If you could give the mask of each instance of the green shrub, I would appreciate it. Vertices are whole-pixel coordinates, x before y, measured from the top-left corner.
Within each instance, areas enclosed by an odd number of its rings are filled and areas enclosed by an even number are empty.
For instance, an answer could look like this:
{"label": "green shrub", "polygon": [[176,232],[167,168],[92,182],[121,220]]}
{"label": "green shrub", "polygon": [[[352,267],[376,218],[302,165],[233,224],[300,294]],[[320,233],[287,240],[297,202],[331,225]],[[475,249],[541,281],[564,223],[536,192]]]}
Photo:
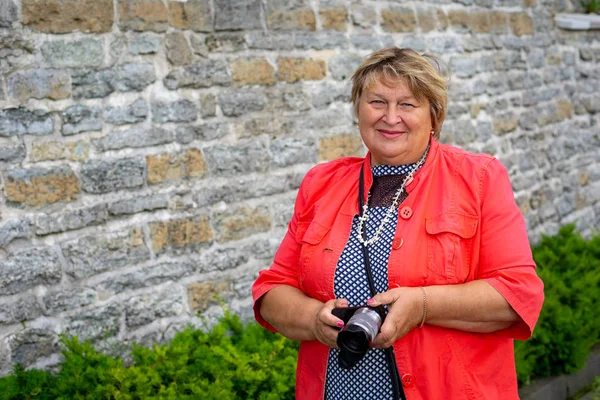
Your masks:
{"label": "green shrub", "polygon": [[540,244],[532,249],[538,269],[538,274],[544,282],[545,299],[542,311],[532,338],[525,342],[517,341],[515,345],[515,355],[517,363],[517,374],[520,383],[528,383],[534,377],[550,376],[574,372],[583,366],[593,346],[600,341],[600,274],[600,234],[587,241],[574,231],[574,226],[570,225],[562,228],[556,236],[543,238]]}

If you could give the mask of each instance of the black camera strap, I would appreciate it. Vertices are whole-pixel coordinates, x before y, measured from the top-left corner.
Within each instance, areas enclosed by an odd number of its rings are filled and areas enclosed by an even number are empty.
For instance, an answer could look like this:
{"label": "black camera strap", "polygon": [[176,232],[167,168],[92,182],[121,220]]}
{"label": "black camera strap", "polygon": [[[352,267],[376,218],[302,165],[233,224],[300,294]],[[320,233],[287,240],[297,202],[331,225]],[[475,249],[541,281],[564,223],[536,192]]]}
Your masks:
{"label": "black camera strap", "polygon": [[[406,397],[402,387],[393,350],[393,346],[389,346],[385,351],[387,362],[392,384],[395,399],[400,400],[406,400]],[[367,246],[360,244],[362,251],[365,269],[372,298],[377,294],[372,276],[369,259]],[[361,167],[359,182],[359,194],[358,198],[359,214],[361,217],[363,213],[364,191],[364,163]],[[362,232],[363,240],[367,241],[366,232],[367,230],[365,226]],[[380,314],[385,315],[385,311],[380,309]]]}

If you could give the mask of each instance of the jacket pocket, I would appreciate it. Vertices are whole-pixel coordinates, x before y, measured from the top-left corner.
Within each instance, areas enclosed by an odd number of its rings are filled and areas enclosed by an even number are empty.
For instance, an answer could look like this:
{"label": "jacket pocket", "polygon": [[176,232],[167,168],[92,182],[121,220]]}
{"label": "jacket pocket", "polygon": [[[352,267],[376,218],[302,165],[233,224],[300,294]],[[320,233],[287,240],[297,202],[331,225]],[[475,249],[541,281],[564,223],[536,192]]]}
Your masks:
{"label": "jacket pocket", "polygon": [[443,279],[440,283],[455,283],[464,282],[468,275],[471,259],[473,240],[478,224],[478,217],[456,212],[447,212],[431,218],[426,218],[427,246],[427,268]]}
{"label": "jacket pocket", "polygon": [[[299,274],[301,286],[303,285],[307,272],[310,268],[311,264],[318,263],[322,263],[324,259],[314,259],[315,250],[319,247],[323,239],[330,229],[331,228],[314,220],[307,223],[300,223],[297,231],[296,238],[302,245],[300,257],[300,274]],[[324,252],[320,251],[315,254],[321,254]],[[302,236],[298,234],[302,231]]]}

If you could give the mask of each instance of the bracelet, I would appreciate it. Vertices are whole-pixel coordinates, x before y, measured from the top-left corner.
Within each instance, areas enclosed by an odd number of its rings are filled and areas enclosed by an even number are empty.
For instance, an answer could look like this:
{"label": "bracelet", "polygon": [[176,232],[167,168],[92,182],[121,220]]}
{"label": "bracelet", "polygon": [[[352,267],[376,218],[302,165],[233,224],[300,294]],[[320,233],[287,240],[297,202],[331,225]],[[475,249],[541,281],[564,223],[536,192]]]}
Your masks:
{"label": "bracelet", "polygon": [[422,319],[419,325],[417,325],[417,328],[422,328],[426,320],[427,314],[427,298],[426,293],[424,288],[420,286],[419,288],[421,289],[423,296],[423,314]]}

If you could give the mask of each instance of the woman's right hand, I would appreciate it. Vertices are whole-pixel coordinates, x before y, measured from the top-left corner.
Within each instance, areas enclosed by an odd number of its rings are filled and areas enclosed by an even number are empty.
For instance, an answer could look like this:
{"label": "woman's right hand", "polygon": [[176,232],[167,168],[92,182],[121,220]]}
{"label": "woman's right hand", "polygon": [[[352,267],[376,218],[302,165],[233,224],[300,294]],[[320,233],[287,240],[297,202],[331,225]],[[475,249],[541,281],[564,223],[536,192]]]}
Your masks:
{"label": "woman's right hand", "polygon": [[332,314],[332,310],[335,308],[348,307],[348,303],[346,299],[336,299],[325,302],[317,311],[313,323],[312,331],[317,340],[329,347],[336,348],[338,347],[336,342],[339,330],[343,325],[343,321]]}

